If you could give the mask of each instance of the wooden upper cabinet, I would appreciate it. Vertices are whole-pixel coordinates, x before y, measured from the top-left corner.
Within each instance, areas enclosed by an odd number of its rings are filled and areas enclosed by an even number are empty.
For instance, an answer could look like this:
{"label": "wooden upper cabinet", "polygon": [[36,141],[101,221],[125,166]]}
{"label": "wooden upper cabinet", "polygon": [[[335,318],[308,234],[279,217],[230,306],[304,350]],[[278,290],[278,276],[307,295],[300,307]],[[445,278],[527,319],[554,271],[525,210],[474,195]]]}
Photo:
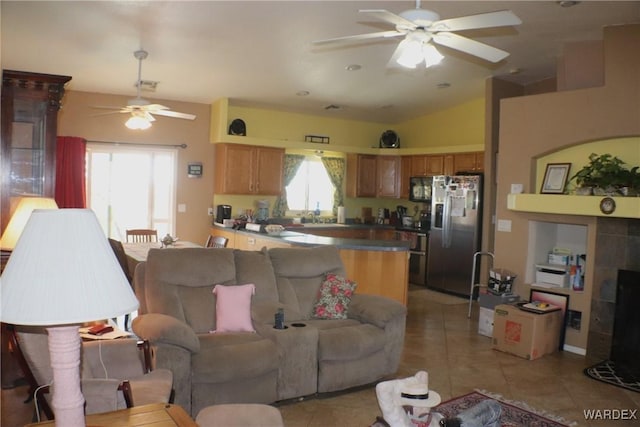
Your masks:
{"label": "wooden upper cabinet", "polygon": [[401,176],[401,165],[399,156],[377,156],[377,197],[388,197],[397,198],[400,196]]}
{"label": "wooden upper cabinet", "polygon": [[444,172],[444,155],[415,155],[411,157],[411,176],[427,176],[442,175]]}
{"label": "wooden upper cabinet", "polygon": [[376,179],[377,177],[377,156],[373,155],[357,154],[347,154],[347,171],[346,175],[347,185],[347,197],[376,197],[377,187]]}
{"label": "wooden upper cabinet", "polygon": [[347,154],[347,197],[389,197],[396,198],[400,197],[401,175],[401,164],[399,156],[381,156],[361,154]]}
{"label": "wooden upper cabinet", "polygon": [[453,173],[462,172],[482,172],[484,169],[484,152],[470,152],[466,153],[455,153],[453,161]]}
{"label": "wooden upper cabinet", "polygon": [[401,156],[401,174],[400,197],[403,198],[408,198],[410,189],[410,179],[412,171],[411,169],[412,161],[412,156]]}
{"label": "wooden upper cabinet", "polygon": [[281,193],[283,178],[284,149],[280,148],[244,145],[240,144],[216,144],[215,159],[215,192],[221,194],[244,194],[277,195]]}

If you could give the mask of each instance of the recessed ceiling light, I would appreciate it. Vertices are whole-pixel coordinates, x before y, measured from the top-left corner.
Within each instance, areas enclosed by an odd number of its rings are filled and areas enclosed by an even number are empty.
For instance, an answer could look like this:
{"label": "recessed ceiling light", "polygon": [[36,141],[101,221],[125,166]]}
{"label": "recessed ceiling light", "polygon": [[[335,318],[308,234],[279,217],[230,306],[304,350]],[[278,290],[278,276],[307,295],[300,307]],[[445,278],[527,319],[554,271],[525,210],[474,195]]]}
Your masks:
{"label": "recessed ceiling light", "polygon": [[356,71],[361,69],[362,68],[361,65],[357,64],[351,64],[347,66],[344,68],[348,71]]}
{"label": "recessed ceiling light", "polygon": [[442,82],[437,84],[437,88],[440,89],[448,88],[452,85],[450,83],[446,82]]}
{"label": "recessed ceiling light", "polygon": [[574,6],[580,3],[579,1],[570,1],[566,0],[564,1],[560,1],[556,2],[562,7],[565,8]]}
{"label": "recessed ceiling light", "polygon": [[338,110],[342,108],[338,105],[334,104],[331,104],[324,107],[325,110],[334,110],[332,109]]}
{"label": "recessed ceiling light", "polygon": [[509,73],[513,75],[518,74],[520,74],[522,71],[522,69],[517,67],[509,70]]}
{"label": "recessed ceiling light", "polygon": [[308,91],[303,90],[301,91],[296,92],[296,95],[299,96],[307,96],[311,93]]}

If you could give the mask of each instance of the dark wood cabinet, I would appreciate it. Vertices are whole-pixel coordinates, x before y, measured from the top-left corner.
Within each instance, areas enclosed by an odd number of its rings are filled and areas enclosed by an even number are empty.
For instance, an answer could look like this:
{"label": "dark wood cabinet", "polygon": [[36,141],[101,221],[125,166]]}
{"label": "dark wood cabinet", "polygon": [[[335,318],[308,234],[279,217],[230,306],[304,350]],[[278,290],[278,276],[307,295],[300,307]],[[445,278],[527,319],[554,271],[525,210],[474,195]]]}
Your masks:
{"label": "dark wood cabinet", "polygon": [[2,169],[0,200],[1,212],[1,232],[4,230],[10,218],[11,208],[21,196],[53,197],[55,190],[55,162],[57,127],[57,116],[66,84],[72,77],[7,70],[3,70],[1,105],[1,147]]}

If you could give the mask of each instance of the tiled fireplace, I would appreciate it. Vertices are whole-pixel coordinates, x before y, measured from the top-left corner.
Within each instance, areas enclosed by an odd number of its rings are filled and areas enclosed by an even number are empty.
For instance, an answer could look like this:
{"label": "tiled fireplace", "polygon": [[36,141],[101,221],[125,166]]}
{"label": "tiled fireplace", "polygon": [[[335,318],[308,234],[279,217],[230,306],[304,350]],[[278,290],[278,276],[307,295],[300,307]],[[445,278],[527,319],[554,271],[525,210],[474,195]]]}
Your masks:
{"label": "tiled fireplace", "polygon": [[602,360],[609,359],[613,333],[616,298],[617,275],[619,269],[624,269],[640,271],[640,219],[609,218],[603,217],[597,220],[596,252],[595,257],[594,285],[591,304],[591,318],[588,337],[587,354],[591,359]]}

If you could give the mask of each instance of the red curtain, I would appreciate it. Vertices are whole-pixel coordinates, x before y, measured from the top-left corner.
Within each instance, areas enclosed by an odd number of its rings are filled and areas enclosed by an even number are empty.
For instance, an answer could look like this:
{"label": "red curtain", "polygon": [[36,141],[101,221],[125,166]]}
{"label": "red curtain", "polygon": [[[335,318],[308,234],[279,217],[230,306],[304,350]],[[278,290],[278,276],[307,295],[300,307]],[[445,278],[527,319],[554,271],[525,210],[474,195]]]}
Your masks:
{"label": "red curtain", "polygon": [[86,208],[85,164],[86,142],[85,138],[57,136],[56,157],[56,172],[55,199],[59,208]]}

